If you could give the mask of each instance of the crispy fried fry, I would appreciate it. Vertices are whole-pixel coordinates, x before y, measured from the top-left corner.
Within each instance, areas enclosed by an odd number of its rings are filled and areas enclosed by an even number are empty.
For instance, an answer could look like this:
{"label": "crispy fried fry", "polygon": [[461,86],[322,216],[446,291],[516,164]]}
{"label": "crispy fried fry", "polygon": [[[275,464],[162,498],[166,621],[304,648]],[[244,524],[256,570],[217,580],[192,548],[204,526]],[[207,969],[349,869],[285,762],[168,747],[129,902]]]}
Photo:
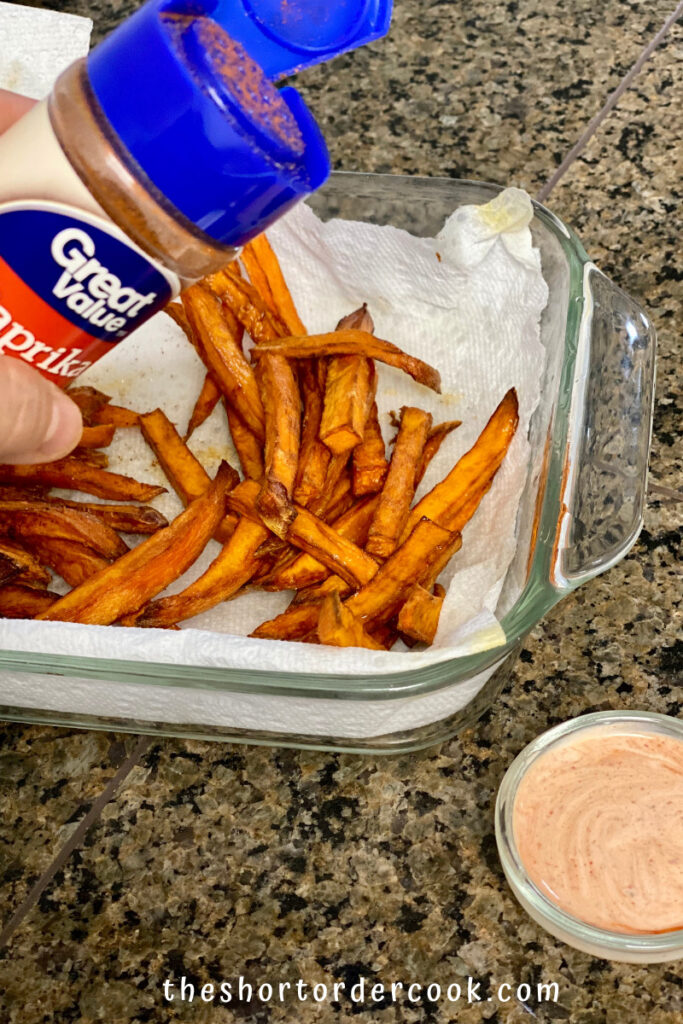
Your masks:
{"label": "crispy fried fry", "polygon": [[110,561],[83,544],[73,541],[51,538],[32,536],[29,540],[30,547],[44,564],[50,567],[72,587],[78,586],[95,573],[108,566]]}
{"label": "crispy fried fry", "polygon": [[276,340],[266,340],[252,349],[252,357],[262,357],[267,354],[279,354],[291,359],[308,358],[315,356],[362,356],[382,362],[406,372],[418,382],[440,393],[440,376],[437,370],[415,357],[409,355],[391,343],[377,338],[366,332],[355,329],[345,329],[326,334],[283,338]]}
{"label": "crispy fried fry", "polygon": [[379,422],[377,404],[373,400],[368,416],[362,441],[353,451],[353,495],[362,496],[381,492],[388,470],[388,464],[386,459],[385,446]]}
{"label": "crispy fried fry", "polygon": [[434,562],[453,541],[451,533],[427,519],[421,519],[406,540],[381,567],[373,579],[347,601],[348,608],[367,625],[379,620],[386,621],[397,612],[414,584],[425,578]]}
{"label": "crispy fried fry", "polygon": [[0,617],[18,619],[31,619],[44,612],[59,599],[59,595],[46,590],[33,589],[25,586],[9,584],[0,588]]}
{"label": "crispy fried fry", "polygon": [[169,526],[143,541],[140,545],[77,587],[38,618],[106,625],[136,611],[186,571],[205,547],[225,513],[227,494],[233,478],[230,468],[223,464],[208,491],[194,501]]}
{"label": "crispy fried fry", "polygon": [[263,450],[261,444],[258,439],[246,425],[235,408],[230,403],[228,399],[224,399],[225,408],[232,440],[236,451],[245,477],[260,481],[264,476]]}
{"label": "crispy fried fry", "polygon": [[420,461],[418,473],[417,485],[422,479],[428,466],[439,450],[443,442],[450,433],[461,425],[461,421],[445,421],[431,428],[427,438]]}
{"label": "crispy fried fry", "polygon": [[116,428],[131,428],[139,426],[139,415],[132,410],[116,405],[108,404],[96,412],[92,418],[92,424],[111,425]]}
{"label": "crispy fried fry", "polygon": [[222,393],[211,373],[207,372],[191,414],[184,440],[187,441],[195,430],[209,417],[220,400]]}
{"label": "crispy fried fry", "polygon": [[70,454],[69,458],[88,465],[95,468],[106,469],[109,463],[108,456],[102,450],[78,446]]}
{"label": "crispy fried fry", "polygon": [[246,518],[241,518],[233,535],[203,575],[180,593],[149,603],[139,612],[125,618],[122,624],[149,627],[159,627],[171,625],[195,616],[234,596],[251,578],[260,565],[255,553],[268,535],[268,529]]}
{"label": "crispy fried fry", "polygon": [[0,500],[0,530],[19,538],[51,538],[82,543],[107,558],[118,558],[128,551],[127,545],[111,527],[90,513],[39,501],[28,502]]}
{"label": "crispy fried fry", "polygon": [[78,490],[104,499],[147,502],[167,490],[163,487],[139,482],[129,477],[99,469],[70,456],[65,459],[49,463],[26,466],[16,466],[0,465],[0,483],[27,485],[39,484],[50,487]]}
{"label": "crispy fried fry", "polygon": [[362,623],[341,601],[338,592],[334,592],[323,600],[320,606],[317,628],[318,637],[321,643],[339,647],[358,647],[376,650],[384,650],[383,645],[374,640],[366,631]]}
{"label": "crispy fried fry", "polygon": [[107,447],[112,442],[116,429],[114,425],[110,424],[100,424],[91,426],[85,426],[79,444],[80,447],[97,449]]}
{"label": "crispy fried fry", "polygon": [[410,592],[399,613],[398,626],[400,632],[415,640],[432,645],[437,630],[441,610],[446,593],[443,587],[437,584],[433,594],[420,585],[415,585]]}
{"label": "crispy fried fry", "polygon": [[288,334],[286,326],[279,316],[273,312],[268,303],[262,297],[254,286],[227,270],[222,270],[208,278],[208,284],[216,295],[220,297],[224,307],[230,310],[256,343],[277,339]]}
{"label": "crispy fried fry", "polygon": [[313,602],[305,604],[290,605],[288,609],[276,617],[261,624],[249,635],[254,638],[284,640],[301,640],[316,629],[319,613],[320,602]]}
{"label": "crispy fried fry", "polygon": [[[81,502],[58,498],[47,498],[48,503],[85,511],[104,521],[108,526],[115,530],[133,534],[153,534],[159,529],[168,526],[168,521],[164,515],[152,507],[123,504],[110,504]],[[4,492],[0,490],[0,498],[4,497]]]}
{"label": "crispy fried fry", "polygon": [[[265,234],[260,234],[245,247],[241,257],[246,267],[252,282],[264,297],[269,296],[274,311],[284,323],[289,334],[305,334],[306,330],[297,311],[277,258]],[[257,280],[251,270],[256,273]]]}
{"label": "crispy fried fry", "polygon": [[185,505],[201,495],[207,490],[211,482],[207,472],[182,439],[175,427],[162,411],[158,409],[140,416],[140,425],[143,436],[157,458],[169,482]]}
{"label": "crispy fried fry", "polygon": [[111,397],[93,387],[81,385],[69,388],[66,393],[78,406],[80,410],[85,424],[90,424],[95,413],[109,403]]}
{"label": "crispy fried fry", "polygon": [[49,573],[38,560],[34,554],[16,541],[5,537],[0,537],[0,581],[3,585],[11,579],[23,586],[43,588],[48,585],[51,578]]}
{"label": "crispy fried fry", "polygon": [[321,498],[324,492],[327,473],[331,458],[331,450],[318,438],[323,409],[326,368],[325,360],[310,359],[301,361],[299,367],[299,381],[302,403],[302,420],[301,441],[294,493],[294,502],[306,508],[312,500]]}
{"label": "crispy fried fry", "polygon": [[518,424],[518,404],[515,389],[510,389],[494,412],[474,445],[458,462],[448,475],[423,498],[411,512],[403,532],[404,539],[422,517],[426,517],[448,529],[456,522],[461,508],[477,492],[490,484],[499,468],[510,445]]}
{"label": "crispy fried fry", "polygon": [[400,427],[394,448],[387,477],[368,536],[366,547],[367,552],[382,559],[388,558],[396,548],[402,531],[408,517],[410,506],[415,492],[417,471],[432,420],[431,414],[413,407],[403,407]]}
{"label": "crispy fried fry", "polygon": [[334,455],[346,455],[362,442],[374,390],[374,369],[372,361],[361,356],[345,355],[330,359],[327,372],[324,405],[319,434],[320,438]]}
{"label": "crispy fried fry", "polygon": [[265,438],[264,411],[254,372],[245,357],[239,342],[226,323],[218,298],[205,285],[197,284],[183,292],[183,305],[190,325],[199,344],[200,354],[223,392],[237,410],[248,427],[262,442]]}
{"label": "crispy fried fry", "polygon": [[257,501],[257,507],[266,525],[278,536],[284,539],[288,526],[295,514],[292,498],[297,469],[300,431],[300,401],[298,388],[291,364],[282,356],[274,356],[260,360],[258,368],[258,377],[265,415],[266,430],[264,479]]}
{"label": "crispy fried fry", "polygon": [[301,508],[289,528],[286,539],[312,556],[354,587],[361,586],[371,580],[378,570],[377,562],[351,541],[347,540],[331,527],[324,523],[307,510]]}

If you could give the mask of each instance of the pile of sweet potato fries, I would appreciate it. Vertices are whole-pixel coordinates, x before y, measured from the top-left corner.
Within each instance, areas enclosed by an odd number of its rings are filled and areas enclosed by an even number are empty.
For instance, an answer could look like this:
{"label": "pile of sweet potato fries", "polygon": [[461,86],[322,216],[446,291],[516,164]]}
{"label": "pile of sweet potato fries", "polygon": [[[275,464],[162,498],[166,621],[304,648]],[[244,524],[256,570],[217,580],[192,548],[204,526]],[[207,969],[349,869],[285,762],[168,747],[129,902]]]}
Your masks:
{"label": "pile of sweet potato fries", "polygon": [[[410,645],[433,642],[444,597],[438,578],[461,544],[461,532],[491,486],[515,432],[519,416],[514,388],[504,396],[475,444],[434,488],[413,506],[416,489],[441,444],[459,422],[432,423],[432,415],[414,406],[401,409],[390,459],[382,437],[375,398],[379,362],[398,368],[438,393],[441,381],[437,370],[374,335],[373,319],[365,306],[345,317],[330,334],[308,335],[296,309],[276,257],[264,235],[245,247],[241,260],[186,290],[166,311],[180,325],[207,369],[184,439],[160,408],[143,414],[116,405],[93,387],[74,386],[69,393],[81,408],[85,426],[79,447],[62,461],[32,466],[0,466],[0,616],[128,626],[172,628],[249,588],[296,591],[286,611],[255,629],[253,637],[388,650],[399,637]],[[117,430],[139,429],[186,509],[170,523],[147,503],[165,489],[108,471],[106,449]],[[187,445],[188,438],[222,401],[242,474],[223,461],[213,481]],[[212,538],[222,545],[207,571],[178,594],[158,596],[191,567]],[[52,488],[75,490],[103,501],[68,501],[51,493]],[[64,597],[49,591],[54,572],[72,588]],[[148,535],[131,549],[120,534]],[[254,344],[248,357],[242,347],[247,333]]]}

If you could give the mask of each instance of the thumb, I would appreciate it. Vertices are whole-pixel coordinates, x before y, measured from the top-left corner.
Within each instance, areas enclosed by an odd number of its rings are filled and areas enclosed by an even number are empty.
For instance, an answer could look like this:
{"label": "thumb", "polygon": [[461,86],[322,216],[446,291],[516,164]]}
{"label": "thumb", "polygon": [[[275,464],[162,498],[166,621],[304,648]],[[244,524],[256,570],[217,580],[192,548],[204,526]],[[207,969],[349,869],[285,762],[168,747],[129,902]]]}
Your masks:
{"label": "thumb", "polygon": [[27,464],[52,461],[69,453],[79,442],[83,427],[80,409],[58,387],[23,362],[12,357],[0,356],[0,461],[11,464]]}

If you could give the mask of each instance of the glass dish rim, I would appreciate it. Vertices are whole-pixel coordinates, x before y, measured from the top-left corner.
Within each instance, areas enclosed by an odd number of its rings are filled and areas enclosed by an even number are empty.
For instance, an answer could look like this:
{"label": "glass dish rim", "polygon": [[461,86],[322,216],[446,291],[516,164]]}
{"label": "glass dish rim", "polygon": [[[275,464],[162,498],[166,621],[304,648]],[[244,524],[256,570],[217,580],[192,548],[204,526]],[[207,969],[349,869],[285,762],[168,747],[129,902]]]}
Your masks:
{"label": "glass dish rim", "polygon": [[673,735],[683,742],[683,721],[658,712],[621,710],[609,710],[580,715],[552,727],[539,735],[519,752],[507,770],[499,787],[495,805],[495,833],[498,851],[505,875],[514,894],[524,908],[529,904],[540,918],[580,941],[613,953],[660,954],[679,951],[683,958],[683,928],[661,933],[627,933],[610,931],[587,923],[572,915],[555,904],[533,883],[526,873],[514,841],[512,818],[516,793],[523,778],[536,759],[567,737],[607,723],[643,722],[656,726],[660,734]]}
{"label": "glass dish rim", "polygon": [[[582,580],[563,580],[560,586],[551,580],[551,568],[555,552],[552,544],[540,538],[543,531],[555,536],[563,474],[563,460],[568,437],[570,410],[557,407],[552,427],[553,445],[548,464],[538,526],[539,536],[530,561],[526,583],[514,604],[500,621],[507,640],[490,650],[453,658],[446,658],[421,668],[365,676],[340,673],[277,673],[266,670],[207,667],[164,662],[130,661],[0,649],[0,669],[35,671],[58,670],[62,674],[110,678],[113,671],[123,681],[257,693],[275,692],[279,695],[306,693],[309,697],[376,700],[431,692],[492,668],[510,654],[517,642],[564,596],[579,585]],[[567,318],[559,390],[571,395],[576,354],[585,299],[585,267],[593,266],[578,237],[559,218],[539,202],[532,200],[535,216],[555,237],[565,254],[569,271]],[[341,184],[347,190],[362,186],[363,182],[395,188],[420,188],[436,192],[445,188],[469,188],[489,192],[492,197],[505,189],[503,185],[470,179],[348,172],[335,172],[331,177],[329,185]]]}

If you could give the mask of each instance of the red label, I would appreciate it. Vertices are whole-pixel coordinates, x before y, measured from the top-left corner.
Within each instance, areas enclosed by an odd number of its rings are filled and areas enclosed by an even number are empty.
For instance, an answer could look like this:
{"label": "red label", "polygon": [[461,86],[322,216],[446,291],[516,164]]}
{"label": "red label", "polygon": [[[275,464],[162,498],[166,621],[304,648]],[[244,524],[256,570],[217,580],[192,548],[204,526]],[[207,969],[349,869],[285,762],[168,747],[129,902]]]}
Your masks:
{"label": "red label", "polygon": [[60,386],[65,387],[77,376],[110,350],[111,344],[100,340],[81,330],[53,309],[18,277],[0,256],[0,354],[22,358]]}

